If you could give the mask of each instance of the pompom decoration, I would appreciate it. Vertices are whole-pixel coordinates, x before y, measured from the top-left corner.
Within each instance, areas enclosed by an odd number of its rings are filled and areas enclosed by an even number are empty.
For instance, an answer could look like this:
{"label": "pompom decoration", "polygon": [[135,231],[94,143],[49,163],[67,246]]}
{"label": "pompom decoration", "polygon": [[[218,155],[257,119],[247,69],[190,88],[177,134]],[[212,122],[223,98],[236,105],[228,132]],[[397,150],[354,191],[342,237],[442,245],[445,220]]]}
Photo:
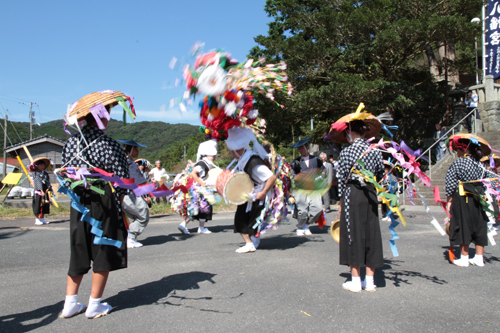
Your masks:
{"label": "pompom decoration", "polygon": [[[243,63],[239,63],[231,57],[228,53],[216,50],[198,56],[193,67],[187,66],[184,72],[184,77],[188,91],[187,95],[195,95],[200,94],[205,95],[200,105],[200,116],[202,124],[212,133],[204,133],[218,140],[224,140],[227,136],[227,131],[231,128],[237,126],[248,127],[258,121],[258,111],[253,109],[253,94],[259,93],[274,101],[274,92],[279,91],[290,96],[292,92],[292,87],[288,80],[285,63],[262,65],[266,59],[262,58],[257,61],[250,59]],[[277,103],[280,107],[284,106]]]}

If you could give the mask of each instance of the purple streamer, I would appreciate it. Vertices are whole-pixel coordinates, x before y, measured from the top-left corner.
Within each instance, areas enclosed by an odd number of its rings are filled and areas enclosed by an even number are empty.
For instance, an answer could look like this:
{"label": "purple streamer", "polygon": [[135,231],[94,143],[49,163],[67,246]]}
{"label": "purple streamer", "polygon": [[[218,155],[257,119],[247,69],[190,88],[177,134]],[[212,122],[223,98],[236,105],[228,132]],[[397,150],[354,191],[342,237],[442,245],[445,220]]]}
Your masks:
{"label": "purple streamer", "polygon": [[66,125],[67,125],[65,121],[63,124],[64,130],[66,133],[72,136],[76,135],[72,133],[68,130],[68,129]]}
{"label": "purple streamer", "polygon": [[333,146],[332,145],[331,143],[328,143],[331,149],[337,153],[340,154],[340,151]]}
{"label": "purple streamer", "polygon": [[495,162],[493,156],[494,155],[490,155],[489,162],[490,160],[490,165],[491,169],[495,169],[495,165],[496,167]]}
{"label": "purple streamer", "polygon": [[415,156],[415,152],[408,146],[406,144],[404,141],[401,141],[400,147],[408,153],[413,156]]}
{"label": "purple streamer", "polygon": [[154,185],[152,184],[147,184],[147,185],[139,187],[135,189],[134,190],[134,194],[135,192],[136,196],[140,196],[145,195],[153,191],[155,191]]}
{"label": "purple streamer", "polygon": [[98,126],[99,129],[103,130],[106,128],[103,123],[102,124],[101,118],[106,118],[109,122],[110,118],[110,114],[107,111],[105,107],[102,103],[99,103],[95,105],[89,108],[89,109],[91,113],[94,117]]}

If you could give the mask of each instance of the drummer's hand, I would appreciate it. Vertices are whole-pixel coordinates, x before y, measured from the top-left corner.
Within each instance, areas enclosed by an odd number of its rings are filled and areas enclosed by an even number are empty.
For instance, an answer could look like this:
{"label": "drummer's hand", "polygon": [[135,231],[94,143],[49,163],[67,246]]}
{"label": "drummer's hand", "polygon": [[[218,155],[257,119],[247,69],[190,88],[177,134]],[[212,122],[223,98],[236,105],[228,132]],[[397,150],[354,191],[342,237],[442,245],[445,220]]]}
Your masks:
{"label": "drummer's hand", "polygon": [[206,187],[208,185],[206,183],[202,181],[201,183],[200,181],[200,185],[203,187]]}
{"label": "drummer's hand", "polygon": [[256,199],[260,201],[264,201],[266,197],[266,194],[268,194],[264,192],[260,192],[256,194]]}
{"label": "drummer's hand", "polygon": [[446,210],[449,212],[451,208],[451,202],[452,201],[446,203]]}

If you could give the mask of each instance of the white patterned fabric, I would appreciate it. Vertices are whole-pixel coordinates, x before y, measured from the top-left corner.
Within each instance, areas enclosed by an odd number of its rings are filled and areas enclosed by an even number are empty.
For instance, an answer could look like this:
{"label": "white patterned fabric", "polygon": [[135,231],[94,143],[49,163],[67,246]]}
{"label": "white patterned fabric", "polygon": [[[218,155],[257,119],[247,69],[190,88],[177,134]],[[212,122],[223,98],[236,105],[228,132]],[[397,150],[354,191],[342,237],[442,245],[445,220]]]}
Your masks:
{"label": "white patterned fabric", "polygon": [[460,158],[453,162],[448,171],[446,175],[445,181],[446,185],[446,196],[453,196],[458,187],[459,181],[469,181],[478,180],[484,178],[486,172],[485,165],[481,162],[477,161],[470,156]]}
{"label": "white patterned fabric", "polygon": [[[107,136],[98,128],[94,126],[85,125],[82,129],[82,133],[89,146],[88,148],[80,133],[70,137],[63,148],[62,155],[62,164],[66,167],[95,167],[111,173],[121,178],[129,178],[129,169],[126,154],[118,142]],[[117,204],[119,216],[121,220],[121,206],[118,196],[123,195],[127,195],[128,189],[115,188],[115,200]]]}

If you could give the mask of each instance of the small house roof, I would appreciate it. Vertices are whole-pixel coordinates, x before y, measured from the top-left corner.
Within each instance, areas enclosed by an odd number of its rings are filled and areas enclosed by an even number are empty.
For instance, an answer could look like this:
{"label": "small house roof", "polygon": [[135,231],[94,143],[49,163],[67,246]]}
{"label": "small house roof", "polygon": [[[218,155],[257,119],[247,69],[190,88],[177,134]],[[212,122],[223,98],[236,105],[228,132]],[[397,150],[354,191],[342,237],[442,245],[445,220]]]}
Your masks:
{"label": "small house roof", "polygon": [[5,148],[6,153],[9,153],[19,149],[23,146],[30,146],[42,143],[47,142],[63,147],[64,147],[65,142],[61,140],[55,138],[46,134],[46,135],[36,138],[19,143],[16,144]]}

